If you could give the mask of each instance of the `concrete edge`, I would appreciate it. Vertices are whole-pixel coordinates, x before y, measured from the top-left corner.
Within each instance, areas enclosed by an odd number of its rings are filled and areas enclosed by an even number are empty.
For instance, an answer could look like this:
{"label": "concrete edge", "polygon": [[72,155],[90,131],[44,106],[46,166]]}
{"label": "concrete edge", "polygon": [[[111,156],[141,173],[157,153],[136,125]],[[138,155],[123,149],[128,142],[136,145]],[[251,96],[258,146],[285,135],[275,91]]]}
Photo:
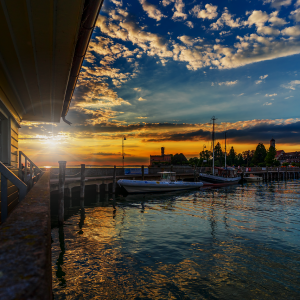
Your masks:
{"label": "concrete edge", "polygon": [[52,299],[52,278],[51,255],[51,227],[50,204],[50,172],[45,172],[40,179],[0,227],[0,300],[13,299]]}

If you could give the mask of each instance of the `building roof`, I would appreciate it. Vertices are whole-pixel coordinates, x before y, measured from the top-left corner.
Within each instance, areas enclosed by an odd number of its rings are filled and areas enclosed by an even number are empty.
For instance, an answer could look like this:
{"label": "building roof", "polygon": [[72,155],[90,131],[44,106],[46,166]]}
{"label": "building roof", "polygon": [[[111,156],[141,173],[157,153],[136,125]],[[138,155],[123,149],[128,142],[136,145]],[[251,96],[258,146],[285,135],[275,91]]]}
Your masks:
{"label": "building roof", "polygon": [[42,1],[18,1],[17,5],[12,1],[0,1],[0,8],[0,93],[0,98],[7,108],[18,122],[22,120],[52,122],[59,122],[61,117],[66,116],[70,102],[93,28],[102,4],[103,0],[66,0],[54,1],[44,0]]}

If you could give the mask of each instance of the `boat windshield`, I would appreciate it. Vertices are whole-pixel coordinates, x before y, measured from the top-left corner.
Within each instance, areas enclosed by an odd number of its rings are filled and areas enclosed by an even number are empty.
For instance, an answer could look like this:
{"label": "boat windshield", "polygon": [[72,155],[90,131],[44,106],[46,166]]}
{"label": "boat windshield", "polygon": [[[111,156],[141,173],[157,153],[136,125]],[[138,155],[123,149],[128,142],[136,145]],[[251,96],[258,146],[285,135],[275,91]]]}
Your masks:
{"label": "boat windshield", "polygon": [[161,173],[161,180],[164,181],[175,181],[175,173],[169,173],[165,172],[167,173],[163,172],[165,173]]}

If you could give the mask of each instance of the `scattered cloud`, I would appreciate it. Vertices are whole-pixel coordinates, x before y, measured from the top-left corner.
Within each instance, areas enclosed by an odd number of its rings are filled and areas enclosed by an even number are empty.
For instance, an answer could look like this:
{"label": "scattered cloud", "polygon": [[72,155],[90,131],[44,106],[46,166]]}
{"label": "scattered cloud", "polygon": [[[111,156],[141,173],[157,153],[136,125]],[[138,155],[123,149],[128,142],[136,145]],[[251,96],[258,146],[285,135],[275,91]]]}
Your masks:
{"label": "scattered cloud", "polygon": [[137,87],[132,89],[136,90],[134,91],[141,92],[142,90],[142,89]]}
{"label": "scattered cloud", "polygon": [[230,14],[227,8],[225,8],[224,11],[221,16],[216,22],[211,24],[210,26],[212,30],[219,30],[225,26],[223,25],[226,25],[232,28],[236,28],[241,26],[242,25],[240,22],[240,18],[237,18],[235,21],[233,18],[234,16]]}
{"label": "scattered cloud", "polygon": [[138,119],[147,119],[149,117],[135,117]]}
{"label": "scattered cloud", "polygon": [[300,84],[300,80],[295,80],[290,82],[286,85],[280,85],[283,87],[287,89],[295,90],[297,85],[298,85]]}
{"label": "scattered cloud", "polygon": [[271,3],[271,7],[272,6],[278,9],[279,8],[282,6],[287,6],[291,5],[292,1],[293,0],[263,0],[263,2],[264,4]]}
{"label": "scattered cloud", "polygon": [[288,27],[282,30],[281,33],[284,35],[292,36],[293,37],[300,36],[300,26],[297,25],[295,26]]}
{"label": "scattered cloud", "polygon": [[270,102],[266,102],[262,105],[265,106],[269,106],[273,104]]}
{"label": "scattered cloud", "polygon": [[290,96],[288,97],[284,98],[287,99],[294,97],[295,96]]}
{"label": "scattered cloud", "polygon": [[234,80],[236,81],[231,81],[219,82],[218,85],[221,86],[223,85],[230,86],[234,85],[238,83],[238,80]]}
{"label": "scattered cloud", "polygon": [[194,28],[194,26],[193,22],[189,21],[187,21],[186,20],[185,25],[191,28]]}
{"label": "scattered cloud", "polygon": [[143,9],[147,14],[150,18],[157,20],[155,21],[159,21],[163,18],[166,17],[166,16],[162,14],[160,10],[155,6],[157,5],[151,4],[145,0],[139,0],[139,1],[141,4]]}
{"label": "scattered cloud", "polygon": [[273,94],[266,94],[265,97],[273,97],[278,95],[275,93]]}
{"label": "scattered cloud", "polygon": [[186,20],[188,16],[188,15],[183,12],[184,10],[185,5],[183,1],[184,0],[174,0],[175,2],[174,9],[174,13],[172,19],[176,21]]}
{"label": "scattered cloud", "polygon": [[139,96],[138,101],[145,101],[147,100],[141,97],[140,98]]}
{"label": "scattered cloud", "polygon": [[201,9],[201,5],[197,5],[193,7],[193,8],[189,13],[193,15],[194,17],[199,18],[206,19],[210,19],[208,20],[214,19],[218,16],[217,9],[218,7],[211,4],[206,4],[205,7],[205,9]]}
{"label": "scattered cloud", "polygon": [[244,95],[244,93],[243,93],[242,93],[237,96],[239,97]]}

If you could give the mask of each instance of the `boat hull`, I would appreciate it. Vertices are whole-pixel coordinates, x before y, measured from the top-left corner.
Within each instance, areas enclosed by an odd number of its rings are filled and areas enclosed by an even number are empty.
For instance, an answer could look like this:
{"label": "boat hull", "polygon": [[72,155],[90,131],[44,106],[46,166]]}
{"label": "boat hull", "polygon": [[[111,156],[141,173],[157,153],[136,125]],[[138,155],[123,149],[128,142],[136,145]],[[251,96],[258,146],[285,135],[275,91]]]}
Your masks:
{"label": "boat hull", "polygon": [[124,187],[127,192],[130,193],[143,193],[164,192],[168,192],[184,190],[200,188],[204,184],[201,182],[170,182],[152,181],[148,181],[130,180],[122,179],[118,181],[119,186],[120,186]]}
{"label": "boat hull", "polygon": [[221,177],[219,176],[202,173],[199,174],[199,179],[209,183],[214,183],[219,184],[221,183],[226,184],[231,184],[238,183],[241,179],[241,177],[229,178]]}

